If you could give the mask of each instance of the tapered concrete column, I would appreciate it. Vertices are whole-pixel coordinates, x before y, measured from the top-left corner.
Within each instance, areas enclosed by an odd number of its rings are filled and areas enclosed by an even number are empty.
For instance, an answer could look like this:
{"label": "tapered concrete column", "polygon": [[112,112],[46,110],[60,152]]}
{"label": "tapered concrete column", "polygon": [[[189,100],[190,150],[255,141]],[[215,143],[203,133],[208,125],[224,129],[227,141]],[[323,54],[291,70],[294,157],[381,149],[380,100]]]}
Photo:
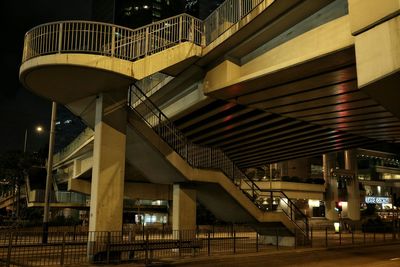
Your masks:
{"label": "tapered concrete column", "polygon": [[287,163],[287,175],[291,177],[296,176],[305,179],[305,178],[309,178],[310,174],[310,159],[308,158],[299,158],[301,159],[289,160]]}
{"label": "tapered concrete column", "polygon": [[356,64],[357,70],[357,78],[358,86],[361,90],[369,95],[395,115],[400,116],[400,105],[398,105],[398,86],[400,82],[400,0],[386,0],[382,1],[372,0],[349,0],[349,14],[352,33],[355,37]]}
{"label": "tapered concrete column", "polygon": [[345,169],[354,172],[354,178],[352,182],[347,185],[348,198],[347,213],[348,218],[352,220],[360,220],[360,196],[358,179],[357,170],[357,155],[356,150],[346,150],[344,153],[345,165]]}
{"label": "tapered concrete column", "polygon": [[[124,192],[125,158],[126,136],[126,101],[123,95],[116,93],[101,93],[96,100],[95,126],[93,156],[93,163],[91,187],[91,194],[89,220],[89,231],[122,231],[123,200]],[[102,253],[102,246],[92,246],[96,242],[104,243],[105,237],[98,234],[89,233],[88,254],[90,261],[99,253]],[[125,96],[127,92],[122,92]],[[94,251],[97,249],[101,251]]]}
{"label": "tapered concrete column", "polygon": [[325,183],[326,188],[325,201],[325,215],[327,219],[332,220],[338,220],[338,214],[335,210],[335,202],[338,197],[338,192],[337,183],[336,179],[331,176],[331,172],[336,166],[336,153],[323,154],[323,172]]}
{"label": "tapered concrete column", "polygon": [[173,205],[172,214],[173,212],[172,218],[172,230],[196,230],[196,191],[193,187],[189,185],[179,184],[173,184]]}
{"label": "tapered concrete column", "polygon": [[278,168],[277,168],[279,171],[279,177],[286,176],[288,176],[288,161],[285,161],[277,163]]}

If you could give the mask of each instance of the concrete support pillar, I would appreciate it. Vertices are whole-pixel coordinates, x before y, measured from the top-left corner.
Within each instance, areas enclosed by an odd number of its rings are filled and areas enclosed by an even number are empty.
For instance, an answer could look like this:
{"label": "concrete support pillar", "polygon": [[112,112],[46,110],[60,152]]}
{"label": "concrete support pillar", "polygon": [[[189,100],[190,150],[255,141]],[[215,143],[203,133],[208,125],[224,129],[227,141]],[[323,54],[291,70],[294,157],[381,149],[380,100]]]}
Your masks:
{"label": "concrete support pillar", "polygon": [[279,171],[279,175],[280,173],[279,177],[281,178],[283,176],[288,176],[288,162],[286,161],[282,161],[284,162],[280,162],[277,164],[277,168]]}
{"label": "concrete support pillar", "polygon": [[347,215],[349,219],[354,220],[360,220],[360,195],[358,179],[357,168],[357,154],[356,150],[346,150],[344,153],[345,165],[345,169],[354,172],[354,180],[347,184],[348,199],[347,210]]}
{"label": "concrete support pillar", "polygon": [[335,210],[335,203],[338,197],[338,192],[337,183],[336,179],[331,176],[331,172],[335,169],[336,165],[336,153],[323,154],[323,171],[325,183],[326,190],[325,199],[325,215],[327,219],[332,220],[338,220],[338,214]]}
{"label": "concrete support pillar", "polygon": [[[126,92],[100,93],[96,100],[95,126],[93,156],[93,164],[91,188],[91,194],[89,220],[89,232],[110,231],[122,231],[123,200],[124,192],[125,158],[126,136]],[[99,233],[89,233],[88,251],[89,261],[98,254],[103,252],[95,251],[92,249],[100,246],[92,245],[97,242],[104,242],[104,236],[100,238]]]}
{"label": "concrete support pillar", "polygon": [[398,105],[398,86],[400,82],[400,0],[387,0],[383,1],[369,0],[349,0],[349,14],[352,33],[355,37],[356,64],[357,70],[357,80],[359,88],[376,100],[395,115],[400,116],[400,105]]}
{"label": "concrete support pillar", "polygon": [[305,179],[310,177],[310,159],[308,158],[299,158],[301,159],[289,160],[287,163],[288,168],[287,173],[288,176],[293,177],[293,176]]}
{"label": "concrete support pillar", "polygon": [[172,220],[172,230],[196,230],[196,191],[193,187],[189,185],[179,184],[173,184],[173,206],[172,213],[173,211]]}

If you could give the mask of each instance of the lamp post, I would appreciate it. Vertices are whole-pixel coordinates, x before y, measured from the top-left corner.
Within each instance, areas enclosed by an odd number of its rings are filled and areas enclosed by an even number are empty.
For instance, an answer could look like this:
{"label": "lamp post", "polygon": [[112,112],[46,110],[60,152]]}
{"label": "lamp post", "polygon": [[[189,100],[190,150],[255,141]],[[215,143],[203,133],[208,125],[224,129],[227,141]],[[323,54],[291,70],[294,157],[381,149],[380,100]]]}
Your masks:
{"label": "lamp post", "polygon": [[[20,186],[21,186],[20,182],[15,182],[14,180],[14,190],[16,186],[17,188],[17,194],[15,197],[15,192],[13,189],[13,216],[16,216],[18,219],[19,217],[20,203]],[[25,131],[24,142],[23,153],[23,157],[26,158],[27,149],[28,133],[28,128],[26,128]],[[35,132],[39,133],[39,134],[43,132],[43,130],[44,130],[42,126],[39,125],[35,127]]]}
{"label": "lamp post", "polygon": [[48,155],[47,170],[46,182],[45,197],[44,209],[43,224],[43,228],[42,243],[47,243],[48,235],[49,208],[49,201],[50,191],[52,179],[53,159],[53,155],[55,139],[55,132],[56,114],[57,106],[56,102],[52,102],[51,124],[50,128],[49,145]]}
{"label": "lamp post", "polygon": [[[28,129],[26,127],[25,131],[24,142],[24,147],[23,151],[25,155],[26,154],[27,146],[28,133]],[[38,133],[42,133],[44,129],[43,128],[42,126],[37,126],[36,125],[35,130]]]}

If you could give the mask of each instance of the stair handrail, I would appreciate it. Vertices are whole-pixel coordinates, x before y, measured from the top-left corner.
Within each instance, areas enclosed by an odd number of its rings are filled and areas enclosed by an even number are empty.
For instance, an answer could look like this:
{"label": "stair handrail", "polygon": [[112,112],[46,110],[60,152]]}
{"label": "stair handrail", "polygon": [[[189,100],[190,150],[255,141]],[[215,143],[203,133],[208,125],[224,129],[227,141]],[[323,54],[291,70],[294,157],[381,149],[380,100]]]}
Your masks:
{"label": "stair handrail", "polygon": [[[194,167],[218,169],[224,173],[228,178],[232,180],[235,184],[258,208],[263,209],[263,207],[257,204],[258,197],[264,192],[273,192],[276,190],[263,190],[241,170],[236,165],[233,161],[229,159],[221,149],[217,148],[203,146],[192,143],[188,139],[150,99],[141,90],[135,82],[129,87],[128,100],[128,106],[151,128],[185,160],[190,165]],[[287,216],[302,232],[308,239],[308,217],[288,198],[286,194],[279,190],[275,191],[281,193],[287,199],[290,212],[290,214],[282,209]],[[302,217],[305,227],[301,227],[292,216],[293,209]],[[237,177],[241,182],[245,182],[251,191],[250,196],[246,190],[241,188],[240,183],[236,183]],[[204,160],[203,155],[209,156]],[[197,153],[190,153],[195,149]],[[139,101],[142,105],[138,105]]]}

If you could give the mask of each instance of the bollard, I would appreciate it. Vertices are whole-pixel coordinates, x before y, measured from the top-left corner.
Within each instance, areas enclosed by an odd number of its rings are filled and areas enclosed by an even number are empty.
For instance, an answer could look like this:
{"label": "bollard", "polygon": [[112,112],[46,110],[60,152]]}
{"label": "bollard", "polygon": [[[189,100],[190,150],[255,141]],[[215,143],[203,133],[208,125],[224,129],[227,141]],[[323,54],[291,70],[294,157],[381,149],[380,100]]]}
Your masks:
{"label": "bollard", "polygon": [[313,229],[311,226],[310,231],[310,245],[312,249],[313,246]]}
{"label": "bollard", "polygon": [[339,246],[341,246],[341,245],[342,241],[341,243],[342,230],[343,229],[339,228]]}

